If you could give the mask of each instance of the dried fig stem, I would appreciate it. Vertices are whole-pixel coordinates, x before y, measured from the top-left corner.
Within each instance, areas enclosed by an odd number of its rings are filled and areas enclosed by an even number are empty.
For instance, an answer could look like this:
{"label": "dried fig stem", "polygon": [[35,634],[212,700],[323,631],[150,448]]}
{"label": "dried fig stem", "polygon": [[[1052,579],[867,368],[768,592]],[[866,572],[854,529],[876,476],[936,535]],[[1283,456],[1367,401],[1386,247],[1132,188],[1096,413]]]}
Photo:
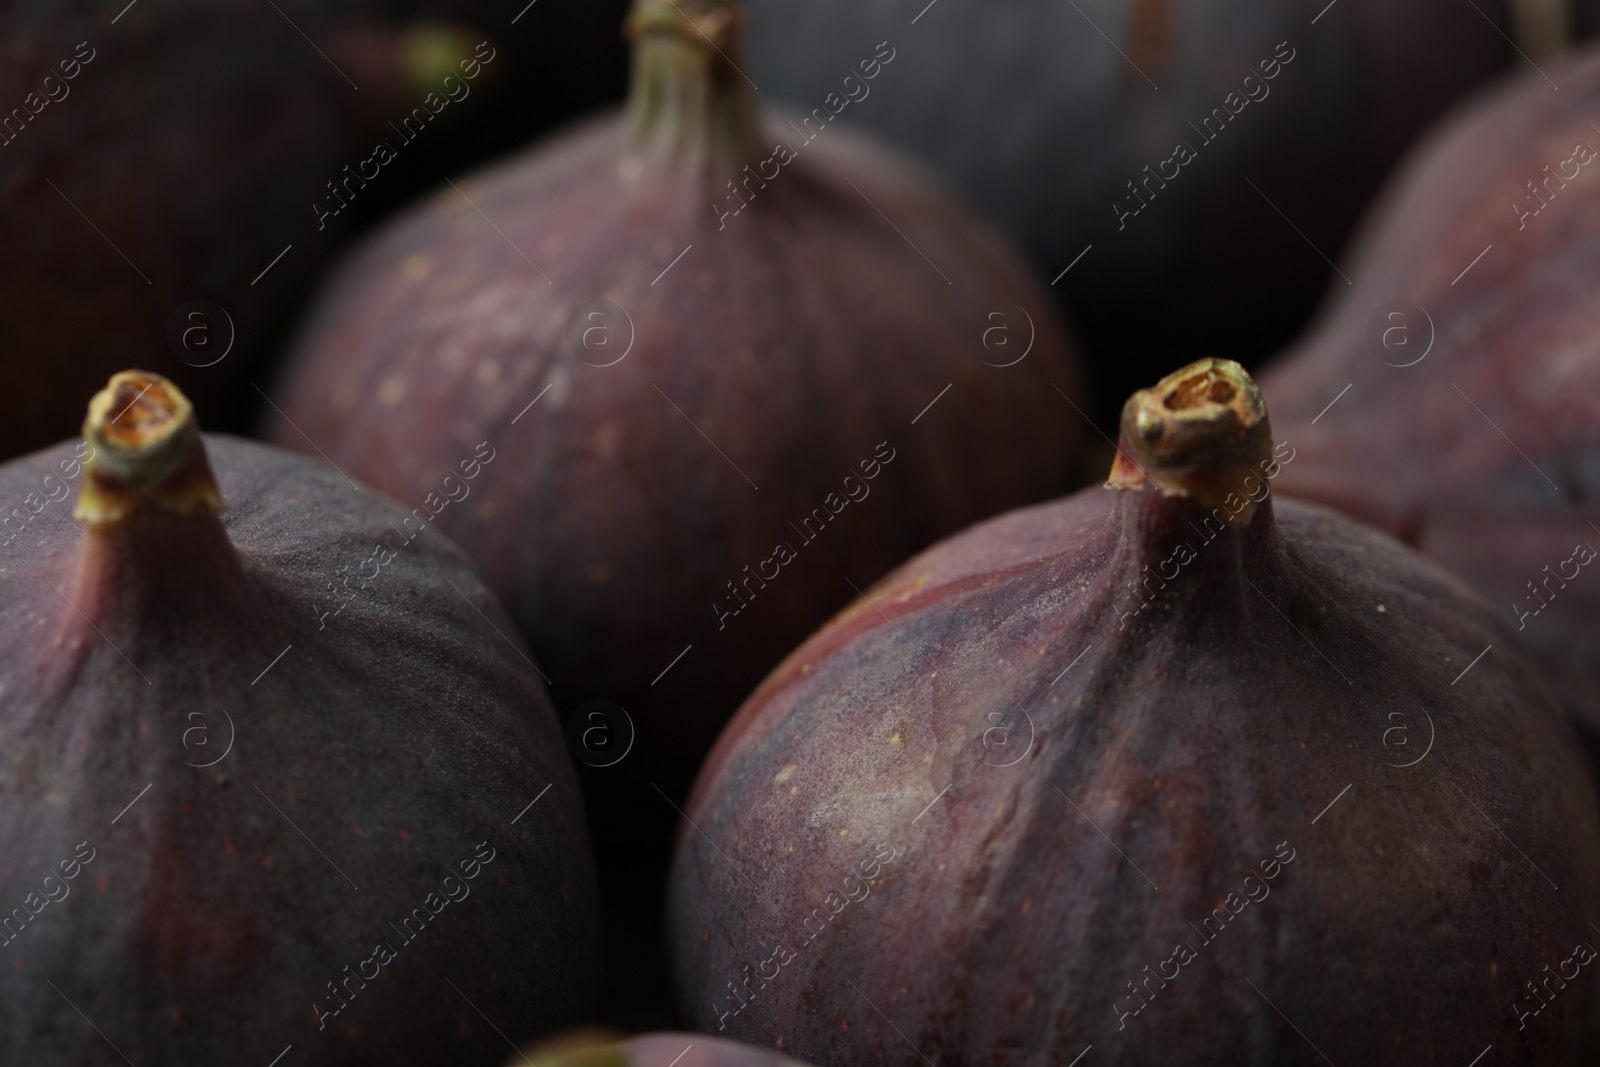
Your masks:
{"label": "dried fig stem", "polygon": [[223,501],[208,462],[191,403],[172,382],[154,373],[126,370],[113,376],[106,387],[92,398],[82,430],[92,450],[85,464],[85,478],[73,515],[92,529],[121,523],[146,506],[185,517],[217,516],[223,509]]}
{"label": "dried fig stem", "polygon": [[734,0],[636,0],[625,29],[634,46],[634,63],[629,105],[634,151],[707,164],[714,172],[730,174],[760,156],[760,124],[752,91],[740,67],[745,9]]}
{"label": "dried fig stem", "polygon": [[1228,524],[1240,529],[1251,521],[1256,506],[1242,490],[1247,478],[1258,474],[1272,459],[1272,436],[1264,401],[1255,383],[1241,365],[1230,360],[1203,359],[1170,374],[1153,387],[1133,394],[1123,408],[1118,453],[1106,485],[1131,492],[1154,486],[1165,495],[1191,498],[1203,511],[1215,509],[1231,495],[1247,499],[1244,507],[1232,514]]}

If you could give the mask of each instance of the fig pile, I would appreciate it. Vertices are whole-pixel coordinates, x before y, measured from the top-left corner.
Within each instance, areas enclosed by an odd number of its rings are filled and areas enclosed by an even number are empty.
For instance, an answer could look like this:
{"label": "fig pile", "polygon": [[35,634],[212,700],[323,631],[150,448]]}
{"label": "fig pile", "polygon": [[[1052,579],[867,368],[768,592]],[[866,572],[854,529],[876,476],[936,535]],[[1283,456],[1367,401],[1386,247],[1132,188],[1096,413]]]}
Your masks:
{"label": "fig pile", "polygon": [[1273,483],[1299,459],[1293,441],[1275,443],[1258,389],[1238,364],[1208,359],[1129,399],[1109,485],[993,520],[934,547],[894,572],[788,658],[743,707],[707,761],[685,814],[671,886],[670,930],[683,1011],[702,1028],[824,1063],[1067,1064],[1091,1047],[1097,1064],[1468,1063],[1490,1043],[1522,1064],[1565,1064],[1591,1054],[1597,993],[1589,910],[1600,886],[1600,832],[1594,790],[1552,690],[1498,620],[1457,581],[1394,540],[1324,509],[1274,497]]}
{"label": "fig pile", "polygon": [[[524,1040],[584,1020],[591,1010],[597,954],[593,874],[577,783],[539,679],[504,616],[454,547],[434,538],[396,547],[404,513],[321,466],[255,443],[200,435],[190,402],[164,377],[137,371],[118,374],[91,404],[83,438],[0,467],[0,498],[39,509],[24,535],[0,550],[6,596],[0,604],[0,889],[1,893],[0,1062],[104,1063],[107,1042],[136,1064],[270,1061],[292,1045],[297,1064],[498,1063],[505,1049],[495,1027]],[[360,593],[330,619],[330,587]],[[369,575],[358,559],[382,560]]]}
{"label": "fig pile", "polygon": [[[282,1067],[1310,1067],[1584,1067],[1600,1061],[1600,493],[1600,261],[1600,48],[1556,55],[1600,26],[1600,0],[993,1],[553,0],[120,0],[107,7],[0,0],[0,327],[11,404],[0,424],[0,1064]],[[1345,235],[1384,172],[1433,115],[1512,62],[1528,68],[1472,100],[1420,145],[1346,262]],[[1331,269],[1325,312],[1257,385],[1245,367],[1298,330]],[[530,136],[627,93],[538,144]],[[271,444],[200,432],[254,426]]]}

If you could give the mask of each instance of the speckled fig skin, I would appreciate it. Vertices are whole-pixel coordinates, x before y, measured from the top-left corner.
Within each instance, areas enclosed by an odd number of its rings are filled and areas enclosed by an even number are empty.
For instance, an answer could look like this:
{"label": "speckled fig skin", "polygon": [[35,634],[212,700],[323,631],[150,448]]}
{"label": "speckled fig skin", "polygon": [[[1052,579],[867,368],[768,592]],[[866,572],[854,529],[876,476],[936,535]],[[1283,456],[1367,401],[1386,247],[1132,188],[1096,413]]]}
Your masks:
{"label": "speckled fig skin", "polygon": [[[474,1007],[518,1041],[572,1025],[591,1011],[597,944],[594,883],[577,783],[537,674],[483,616],[509,634],[512,626],[453,545],[431,533],[406,546],[321,630],[318,617],[336,605],[327,588],[395,537],[401,511],[319,465],[252,442],[207,436],[197,474],[173,500],[201,500],[199,513],[177,514],[144,499],[130,515],[92,529],[74,522],[72,499],[49,500],[97,478],[77,461],[107,469],[107,449],[69,442],[0,467],[0,501],[45,500],[25,535],[0,549],[0,909],[23,908],[51,873],[72,892],[0,937],[0,1062],[76,1067],[112,1056],[86,1017],[133,1063],[170,1064],[270,1061],[291,1043],[293,1062],[320,1065],[499,1064],[505,1045]],[[82,842],[94,856],[70,882],[55,869]],[[226,508],[219,518],[205,511],[206,454]],[[361,988],[377,943],[387,942],[396,956]],[[431,920],[407,941],[397,928],[418,907]],[[320,1026],[318,1013],[339,1007],[327,985],[337,980],[349,1005]],[[149,394],[120,421],[142,422],[151,412]],[[486,859],[472,880],[462,866]]]}
{"label": "speckled fig skin", "polygon": [[[1465,1064],[1492,1042],[1505,1063],[1574,1064],[1595,1010],[1597,981],[1585,972],[1520,1030],[1511,1007],[1530,981],[1600,937],[1588,924],[1600,879],[1594,794],[1554,696],[1499,623],[1458,581],[1388,537],[1321,508],[1275,498],[1259,487],[1298,460],[1292,442],[1280,442],[1241,491],[1263,496],[1247,524],[1224,526],[1194,493],[1157,491],[1136,475],[1159,466],[1137,449],[1126,420],[1116,484],[999,517],[938,545],[894,572],[788,658],[740,711],[704,767],[686,812],[671,884],[670,929],[681,1007],[699,1027],[825,1064],[1059,1065],[1093,1047],[1094,1062],[1147,1065],[1298,1064],[1331,1063]],[[1236,912],[1207,943],[1198,928],[1214,907]],[[1144,1008],[1128,985],[1177,968],[1163,989],[1155,976]],[[1238,364],[1200,363],[1177,374],[1236,375]],[[1188,541],[1193,557],[1173,571],[1174,547]],[[1187,941],[1194,957],[1178,966],[1174,946]]]}
{"label": "speckled fig skin", "polygon": [[560,1039],[508,1060],[507,1067],[594,1067],[806,1067],[798,1061],[763,1049],[697,1033],[654,1032],[623,1039],[614,1039],[602,1034],[584,1034]]}
{"label": "speckled fig skin", "polygon": [[[640,729],[639,755],[661,754],[663,787],[681,790],[719,727],[785,651],[865,585],[941,534],[1070,484],[1082,422],[1054,387],[1081,400],[1077,376],[1044,296],[998,239],[959,213],[943,190],[869,142],[832,127],[803,147],[738,216],[718,218],[729,176],[797,134],[779,119],[758,128],[748,85],[693,31],[658,23],[637,44],[633,113],[603,117],[548,145],[454,184],[379,235],[346,266],[301,340],[279,404],[293,424],[268,412],[269,435],[289,448],[318,448],[353,475],[417,507],[483,438],[508,457],[436,521],[474,558],[535,649],[563,708],[601,697],[621,703]],[[819,533],[801,524],[832,495],[840,514]],[[738,7],[712,1],[699,16],[737,27]],[[774,580],[768,563],[780,543],[796,552]],[[753,597],[737,616],[738,604],[728,584],[747,581]],[[668,4],[641,3],[639,17],[674,17]],[[647,785],[644,804],[673,815]],[[719,46],[737,57],[736,32]]]}
{"label": "speckled fig skin", "polygon": [[[1456,115],[1421,146],[1369,221],[1359,254],[1317,328],[1264,374],[1262,384],[1281,432],[1295,442],[1300,458],[1283,472],[1282,489],[1335,506],[1401,538],[1466,579],[1565,683],[1573,711],[1600,730],[1600,576],[1561,567],[1579,544],[1600,550],[1600,317],[1589,282],[1600,268],[1600,166],[1569,164],[1578,143],[1600,148],[1589,121],[1600,109],[1600,49],[1588,48],[1569,62],[1546,67],[1559,92],[1534,71],[1510,81]],[[1375,317],[1392,330],[1387,348],[1371,336]],[[1550,180],[1542,210],[1526,183]],[[1383,319],[1394,299],[1422,308]],[[1562,185],[1560,171],[1579,175]]]}

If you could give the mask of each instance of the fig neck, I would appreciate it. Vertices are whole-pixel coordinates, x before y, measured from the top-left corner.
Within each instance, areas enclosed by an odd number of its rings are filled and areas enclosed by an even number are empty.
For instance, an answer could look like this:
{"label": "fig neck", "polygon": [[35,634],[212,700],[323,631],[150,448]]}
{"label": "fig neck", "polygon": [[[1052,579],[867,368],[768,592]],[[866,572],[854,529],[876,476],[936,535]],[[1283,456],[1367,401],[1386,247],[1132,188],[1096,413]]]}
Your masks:
{"label": "fig neck", "polygon": [[1244,588],[1246,578],[1261,587],[1277,586],[1283,557],[1271,496],[1271,482],[1282,468],[1274,449],[1266,409],[1255,383],[1237,362],[1209,359],[1189,365],[1130,398],[1123,411],[1118,453],[1106,486],[1117,491],[1118,563],[1114,565],[1123,595],[1117,611],[1124,621],[1177,591],[1200,599],[1254,595]]}
{"label": "fig neck", "polygon": [[86,527],[76,555],[74,605],[90,619],[138,618],[158,610],[177,620],[226,599],[242,573],[242,563],[218,517],[224,506],[190,402],[171,381],[149,372],[120,372],[91,400],[83,429],[89,451],[74,516]]}
{"label": "fig neck", "polygon": [[628,105],[628,150],[636,174],[648,165],[674,165],[704,170],[714,180],[729,176],[759,157],[760,123],[752,88],[742,71],[744,6],[736,0],[636,0],[626,25],[626,34],[633,43],[633,69]]}

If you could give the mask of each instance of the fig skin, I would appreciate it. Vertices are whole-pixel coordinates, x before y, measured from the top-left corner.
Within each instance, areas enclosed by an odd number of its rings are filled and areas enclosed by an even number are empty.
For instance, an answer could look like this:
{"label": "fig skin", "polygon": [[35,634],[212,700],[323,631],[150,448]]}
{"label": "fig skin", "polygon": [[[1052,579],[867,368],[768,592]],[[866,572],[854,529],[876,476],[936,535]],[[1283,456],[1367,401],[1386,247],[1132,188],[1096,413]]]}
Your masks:
{"label": "fig skin", "polygon": [[[1120,399],[1187,360],[1223,352],[1268,357],[1303,327],[1333,274],[1316,249],[1336,259],[1371,196],[1412,141],[1456,99],[1518,60],[1507,35],[1543,66],[1547,57],[1520,35],[1503,0],[1404,0],[1341,0],[1330,9],[1296,0],[1221,0],[1201,5],[1169,0],[994,0],[982,5],[938,3],[925,11],[893,0],[751,0],[751,74],[767,97],[805,109],[821,106],[880,39],[899,47],[903,58],[873,83],[871,96],[840,114],[935,165],[1027,251],[1043,280],[1073,268],[1053,286],[1094,360],[1104,425],[1114,426]],[[1208,141],[1195,129],[1232,91],[1240,113]],[[1264,82],[1259,64],[1273,59],[1281,41],[1294,58]],[[1197,151],[1190,163],[1162,165],[1180,142]],[[1143,198],[1149,207],[1122,224],[1114,207],[1137,210]]]}
{"label": "fig skin", "polygon": [[[1600,139],[1586,121],[1600,104],[1600,48],[1592,47],[1544,70],[1562,89],[1556,93],[1536,71],[1517,76],[1455,114],[1420,145],[1368,221],[1349,276],[1310,335],[1272,364],[1261,379],[1280,428],[1294,440],[1300,457],[1281,479],[1284,491],[1339,508],[1404,540],[1466,580],[1541,659],[1590,733],[1600,730],[1600,577],[1559,575],[1579,544],[1600,550],[1600,427],[1600,318],[1584,280],[1600,270],[1600,192],[1593,163],[1563,167],[1579,142],[1600,149]],[[1526,185],[1576,168],[1578,179],[1540,188],[1548,203],[1541,209]],[[1396,299],[1412,303],[1393,320],[1384,317]],[[1531,215],[1519,221],[1516,203]]]}
{"label": "fig skin", "polygon": [[[194,435],[190,473],[139,495],[122,516],[108,446],[92,437],[93,463],[73,480],[92,485],[77,504],[91,525],[74,523],[70,501],[48,502],[23,537],[1,550],[0,846],[5,915],[83,841],[96,853],[61,902],[46,907],[0,948],[0,1061],[57,1065],[105,1061],[101,1040],[70,1003],[136,1064],[270,1060],[291,1043],[295,1062],[317,1064],[499,1063],[505,1047],[475,1008],[519,1040],[573,1025],[591,1011],[598,938],[592,867],[576,780],[536,672],[506,635],[513,629],[457,548],[431,533],[400,549],[371,586],[318,629],[341,565],[358,571],[403,513],[324,467],[254,442]],[[58,491],[86,446],[69,442],[0,467],[0,500]],[[320,1031],[314,1006],[337,1008],[327,984],[359,973],[382,941],[397,954],[375,979],[341,988],[349,1005]],[[114,379],[118,408],[142,381],[159,397],[173,387],[150,374]],[[396,928],[417,907],[433,918],[407,941]],[[139,421],[151,410],[149,394],[122,421]],[[216,486],[229,509],[215,517]]]}
{"label": "fig skin", "polygon": [[[1154,1065],[1323,1063],[1418,1064],[1468,1063],[1490,1043],[1513,1063],[1573,1063],[1595,1015],[1597,981],[1585,973],[1519,1032],[1510,1005],[1580,942],[1597,943],[1587,910],[1600,883],[1594,794],[1555,698],[1497,621],[1460,582],[1386,536],[1320,507],[1265,496],[1243,527],[1223,526],[1192,493],[1161,493],[1131,475],[1158,466],[1139,451],[1125,420],[1116,491],[1097,489],[997,518],[936,546],[892,574],[785,660],[724,731],[688,802],[670,888],[670,935],[682,1011],[700,1027],[827,1064],[1064,1065],[1092,1045],[1094,1062]],[[1195,955],[1141,1007],[1128,985],[1157,974],[1185,941]],[[1187,541],[1194,554],[1142,607],[1133,590]],[[1237,913],[1206,943],[1196,927],[1216,906]],[[1293,445],[1280,442],[1263,469],[1297,463]],[[1247,381],[1238,367],[1211,360],[1196,367]]]}
{"label": "fig skin", "polygon": [[[563,708],[601,697],[621,703],[640,729],[641,751],[661,752],[667,789],[682,789],[718,729],[769,668],[859,588],[945,532],[1072,484],[1080,422],[1052,387],[1081,398],[1077,375],[1046,298],[997,237],[965,217],[934,182],[868,141],[831,128],[802,148],[736,217],[719,217],[714,203],[735,204],[725,184],[796,133],[781,119],[758,127],[748,86],[698,35],[660,27],[639,32],[632,113],[601,117],[548,144],[456,183],[383,231],[346,265],[299,343],[267,436],[289,448],[320,450],[352,474],[409,503],[436,491],[465,443],[493,433],[517,468],[492,472],[465,505],[448,507],[436,520],[473,557],[536,651]],[[799,525],[832,495],[840,516],[808,541]],[[736,26],[738,6],[713,1],[691,9]],[[1022,311],[1032,316],[1034,344],[1025,361],[1007,368],[1029,335]],[[777,545],[796,554],[770,578]],[[622,311],[587,317],[602,299]],[[738,58],[732,32],[718,46]]]}
{"label": "fig skin", "polygon": [[587,1033],[568,1036],[519,1055],[508,1062],[506,1067],[519,1067],[528,1063],[535,1067],[806,1067],[797,1060],[762,1049],[696,1033],[653,1032],[626,1038],[614,1038],[602,1033]]}

